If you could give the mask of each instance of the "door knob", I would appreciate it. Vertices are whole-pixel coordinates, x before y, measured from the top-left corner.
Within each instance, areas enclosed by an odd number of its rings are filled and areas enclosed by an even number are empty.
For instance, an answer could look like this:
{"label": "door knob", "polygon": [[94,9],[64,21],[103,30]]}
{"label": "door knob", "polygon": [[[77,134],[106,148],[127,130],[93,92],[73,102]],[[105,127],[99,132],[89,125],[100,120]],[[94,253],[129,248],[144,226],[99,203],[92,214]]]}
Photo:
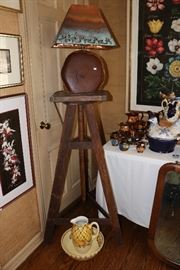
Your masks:
{"label": "door knob", "polygon": [[50,123],[45,123],[42,121],[41,120],[40,127],[42,129],[46,128],[44,129],[50,129],[51,126]]}

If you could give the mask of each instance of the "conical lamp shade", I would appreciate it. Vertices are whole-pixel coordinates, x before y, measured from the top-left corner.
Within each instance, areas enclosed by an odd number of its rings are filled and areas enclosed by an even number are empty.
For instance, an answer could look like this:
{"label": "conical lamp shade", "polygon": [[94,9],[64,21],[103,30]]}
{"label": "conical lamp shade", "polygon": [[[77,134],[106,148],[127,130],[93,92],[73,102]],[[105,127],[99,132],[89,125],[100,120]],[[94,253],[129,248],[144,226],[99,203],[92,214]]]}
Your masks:
{"label": "conical lamp shade", "polygon": [[112,48],[120,46],[119,45],[109,27],[101,11],[96,6],[92,5],[71,5],[62,24],[58,33],[55,41],[52,47],[64,48],[68,47],[70,48],[74,47],[77,48],[100,49],[105,49]]}

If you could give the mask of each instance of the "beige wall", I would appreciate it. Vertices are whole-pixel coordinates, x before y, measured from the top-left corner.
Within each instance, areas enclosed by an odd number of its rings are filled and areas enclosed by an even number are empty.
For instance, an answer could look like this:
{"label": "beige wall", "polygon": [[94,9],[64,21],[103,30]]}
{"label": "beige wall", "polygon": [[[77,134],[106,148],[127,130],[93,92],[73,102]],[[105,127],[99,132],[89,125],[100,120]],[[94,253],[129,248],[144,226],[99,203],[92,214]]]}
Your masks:
{"label": "beige wall", "polygon": [[[107,86],[104,88],[110,91],[113,97],[113,101],[101,104],[102,119],[105,132],[108,138],[109,133],[118,128],[118,123],[125,119],[125,108],[126,66],[126,0],[115,0],[111,1],[107,0],[93,0],[89,2],[99,5],[103,11],[114,33],[120,44],[120,48],[104,52],[102,54],[107,63],[109,72],[109,80]],[[36,186],[9,204],[0,211],[0,268],[10,260],[41,230],[37,199],[36,194]],[[28,61],[24,44],[23,44],[25,67],[25,84],[21,86],[8,88],[4,89],[0,89],[0,96],[4,96],[17,93],[27,92],[29,98],[30,112],[30,123],[32,138],[33,152],[34,166],[35,164],[36,185],[38,182],[38,169],[36,169],[37,163],[35,151],[36,147],[34,122],[33,113],[32,96],[28,74],[29,74]],[[0,32],[2,33],[22,34],[19,29],[18,18],[19,14],[12,12],[0,10]]]}
{"label": "beige wall", "polygon": [[[0,212],[0,268],[12,259],[24,246],[28,244],[31,239],[40,231],[40,224],[39,213],[37,203],[36,192],[36,188],[34,187],[18,198],[10,203],[6,206]],[[17,13],[3,10],[0,10],[0,33],[17,34],[21,34],[19,28],[18,17]],[[24,58],[23,56],[24,63],[25,75],[25,84],[21,86],[8,88],[0,89],[0,96],[12,95],[18,93],[27,92],[29,100],[30,110],[30,119],[31,131],[33,135],[33,127],[32,115],[31,98],[30,91],[28,83],[28,68],[26,60],[27,56],[25,53],[25,49],[23,45]],[[32,142],[34,142],[33,136],[32,137]]]}
{"label": "beige wall", "polygon": [[104,89],[108,90],[113,96],[113,101],[102,104],[101,109],[101,115],[105,133],[106,137],[109,138],[109,134],[113,131],[119,128],[118,124],[126,119],[125,113],[126,83],[126,51],[127,43],[126,45],[127,35],[126,25],[127,13],[127,0],[115,0],[111,1],[107,0],[91,0],[90,2],[93,4],[97,4],[102,10],[114,34],[120,45],[120,48],[104,51],[101,54],[106,61],[109,73],[109,77],[108,82]]}

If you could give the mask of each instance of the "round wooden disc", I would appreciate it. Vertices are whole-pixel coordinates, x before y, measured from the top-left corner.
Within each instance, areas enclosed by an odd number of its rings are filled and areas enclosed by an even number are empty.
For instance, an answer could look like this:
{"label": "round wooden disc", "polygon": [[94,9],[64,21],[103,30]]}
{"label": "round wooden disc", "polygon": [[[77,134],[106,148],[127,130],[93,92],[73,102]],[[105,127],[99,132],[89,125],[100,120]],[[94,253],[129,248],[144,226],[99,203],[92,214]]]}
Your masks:
{"label": "round wooden disc", "polygon": [[91,92],[93,92],[97,90],[102,85],[105,80],[105,70],[103,65],[103,61],[96,55],[88,51],[85,51],[81,50],[72,53],[67,57],[62,68],[61,75],[66,88],[74,93]]}

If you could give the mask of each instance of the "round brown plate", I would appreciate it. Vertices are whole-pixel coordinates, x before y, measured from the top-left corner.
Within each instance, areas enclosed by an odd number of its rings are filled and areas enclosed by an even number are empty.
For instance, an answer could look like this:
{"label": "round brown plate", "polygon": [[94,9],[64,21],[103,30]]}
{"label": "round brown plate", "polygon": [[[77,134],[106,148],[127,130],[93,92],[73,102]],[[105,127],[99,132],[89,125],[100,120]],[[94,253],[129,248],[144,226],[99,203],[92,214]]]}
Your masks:
{"label": "round brown plate", "polygon": [[91,92],[93,92],[100,88],[100,87],[103,83],[105,80],[105,68],[103,60],[95,54],[92,53],[88,51],[81,50],[72,53],[67,57],[64,64],[62,68],[61,75],[66,88],[74,93]]}

